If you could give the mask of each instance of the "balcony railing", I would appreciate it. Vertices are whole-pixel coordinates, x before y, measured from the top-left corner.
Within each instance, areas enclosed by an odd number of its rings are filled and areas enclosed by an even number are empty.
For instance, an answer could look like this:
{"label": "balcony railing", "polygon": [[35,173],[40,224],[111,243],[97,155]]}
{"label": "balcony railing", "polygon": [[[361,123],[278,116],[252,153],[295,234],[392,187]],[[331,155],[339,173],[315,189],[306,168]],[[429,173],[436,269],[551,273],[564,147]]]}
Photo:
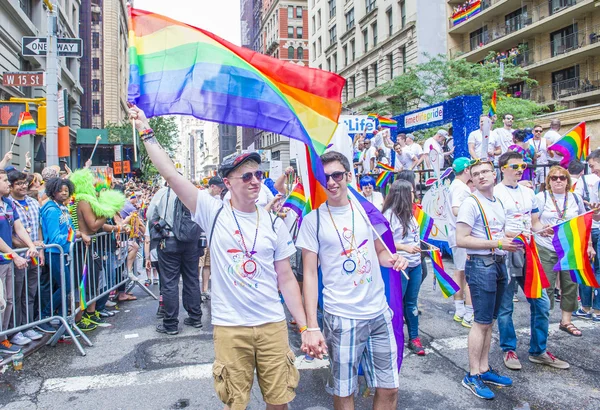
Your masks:
{"label": "balcony railing", "polygon": [[533,100],[539,103],[547,103],[551,101],[559,101],[572,97],[596,91],[600,91],[600,72],[595,72],[588,76],[581,76],[568,79],[555,83],[537,87],[530,90],[524,90],[520,95],[521,98]]}

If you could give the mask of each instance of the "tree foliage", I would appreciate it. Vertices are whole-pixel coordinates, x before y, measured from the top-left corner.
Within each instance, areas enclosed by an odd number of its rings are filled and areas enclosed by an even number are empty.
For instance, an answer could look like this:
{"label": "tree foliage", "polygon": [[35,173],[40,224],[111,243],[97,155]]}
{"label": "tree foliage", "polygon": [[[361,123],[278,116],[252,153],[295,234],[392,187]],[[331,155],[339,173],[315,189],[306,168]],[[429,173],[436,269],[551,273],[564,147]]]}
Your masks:
{"label": "tree foliage", "polygon": [[[149,119],[150,126],[154,131],[156,139],[170,156],[173,156],[178,146],[178,128],[174,117],[160,117],[154,117]],[[109,134],[109,142],[116,144],[132,144],[133,135],[132,134],[132,127],[131,123],[125,123],[121,125],[113,124],[107,124],[106,128]],[[147,154],[144,144],[138,138],[138,157],[141,169],[144,173],[146,177],[153,177],[158,173]]]}

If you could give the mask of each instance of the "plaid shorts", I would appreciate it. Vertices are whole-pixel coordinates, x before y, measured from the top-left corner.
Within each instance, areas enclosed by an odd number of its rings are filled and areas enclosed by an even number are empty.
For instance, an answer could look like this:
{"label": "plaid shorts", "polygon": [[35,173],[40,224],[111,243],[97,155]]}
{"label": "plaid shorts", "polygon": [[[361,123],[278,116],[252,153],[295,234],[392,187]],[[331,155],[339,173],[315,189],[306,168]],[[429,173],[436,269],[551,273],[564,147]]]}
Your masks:
{"label": "plaid shorts", "polygon": [[349,319],[337,316],[324,312],[324,335],[328,348],[331,366],[326,389],[328,393],[341,397],[348,397],[356,391],[359,365],[362,367],[367,384],[370,388],[399,388],[399,381],[397,359],[397,347],[392,325],[392,311],[389,309],[374,319],[364,320]]}

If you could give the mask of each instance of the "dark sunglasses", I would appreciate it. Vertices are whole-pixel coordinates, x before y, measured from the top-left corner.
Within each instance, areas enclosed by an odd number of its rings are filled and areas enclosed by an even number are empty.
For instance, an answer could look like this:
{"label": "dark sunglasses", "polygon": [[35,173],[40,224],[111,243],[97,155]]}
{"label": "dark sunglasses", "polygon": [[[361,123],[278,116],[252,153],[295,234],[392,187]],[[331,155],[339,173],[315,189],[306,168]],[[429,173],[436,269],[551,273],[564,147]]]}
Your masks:
{"label": "dark sunglasses", "polygon": [[343,172],[339,171],[331,174],[325,174],[326,182],[330,181],[329,180],[329,178],[332,178],[335,182],[339,182],[338,183],[342,181],[346,173],[347,172]]}
{"label": "dark sunglasses", "polygon": [[555,182],[559,180],[563,182],[567,180],[567,177],[563,175],[558,175],[560,176],[550,176],[549,179],[553,182]]}
{"label": "dark sunglasses", "polygon": [[244,183],[248,183],[252,180],[253,176],[257,178],[258,182],[262,180],[264,174],[262,170],[258,170],[254,172],[255,173],[249,172],[245,173],[240,176],[236,177],[229,177],[229,179],[241,179]]}
{"label": "dark sunglasses", "polygon": [[532,132],[537,133],[542,133],[542,130],[535,130]]}

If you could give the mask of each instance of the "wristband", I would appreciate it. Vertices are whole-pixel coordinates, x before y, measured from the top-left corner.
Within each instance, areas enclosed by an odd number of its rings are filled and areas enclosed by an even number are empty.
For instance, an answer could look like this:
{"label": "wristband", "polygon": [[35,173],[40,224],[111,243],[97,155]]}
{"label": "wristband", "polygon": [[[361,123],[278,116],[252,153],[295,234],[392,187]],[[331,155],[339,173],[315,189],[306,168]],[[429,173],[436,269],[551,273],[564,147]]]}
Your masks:
{"label": "wristband", "polygon": [[299,332],[302,333],[308,329],[309,328],[305,325],[306,326],[303,326],[299,328]]}
{"label": "wristband", "polygon": [[321,331],[321,329],[317,327],[318,328],[307,328],[306,330],[310,332]]}
{"label": "wristband", "polygon": [[501,240],[498,240],[498,249],[501,250],[502,250],[502,244]]}
{"label": "wristband", "polygon": [[140,138],[143,140],[141,141],[146,141],[155,137],[154,132],[153,130],[149,128],[150,129],[146,129],[140,132]]}

